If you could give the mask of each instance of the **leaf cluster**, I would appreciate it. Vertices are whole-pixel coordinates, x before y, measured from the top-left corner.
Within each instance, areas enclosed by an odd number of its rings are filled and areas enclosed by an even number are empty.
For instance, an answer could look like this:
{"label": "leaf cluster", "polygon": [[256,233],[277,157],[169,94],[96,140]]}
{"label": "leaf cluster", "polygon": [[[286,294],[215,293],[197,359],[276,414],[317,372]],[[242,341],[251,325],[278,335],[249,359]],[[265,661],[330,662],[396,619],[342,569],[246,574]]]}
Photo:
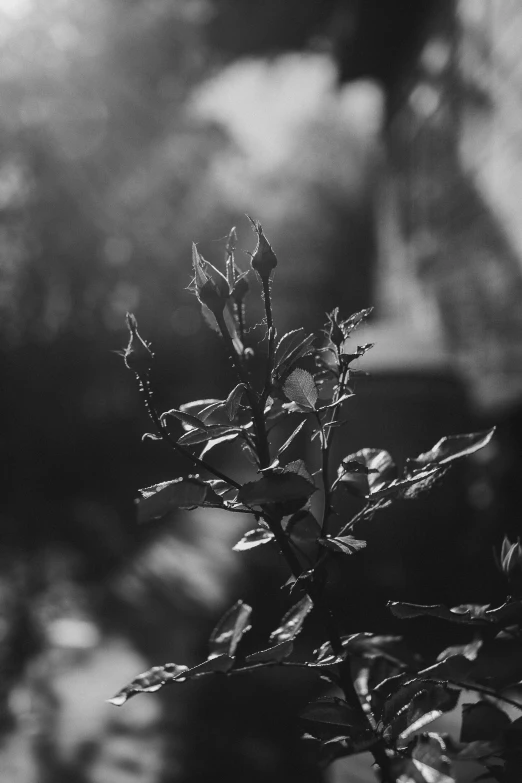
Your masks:
{"label": "leaf cluster", "polygon": [[[239,269],[235,259],[235,229],[230,232],[224,254],[224,273],[206,261],[193,246],[194,290],[209,325],[218,332],[237,373],[237,383],[223,399],[205,397],[158,412],[152,388],[153,353],[139,334],[136,319],[129,315],[130,342],[127,351],[139,352],[140,361],[125,362],[136,373],[155,432],[147,435],[184,455],[197,471],[140,490],[136,513],[140,524],[167,517],[177,509],[212,508],[252,516],[253,526],[233,547],[242,553],[267,543],[278,548],[288,564],[290,607],[261,649],[247,652],[243,641],[251,626],[252,608],[240,600],[223,616],[210,637],[208,658],[194,666],[168,663],[139,675],[110,700],[118,707],[137,694],[211,675],[232,676],[274,666],[302,667],[326,682],[326,693],[306,706],[301,716],[308,741],[315,743],[323,763],[369,749],[384,781],[395,783],[450,783],[455,780],[454,761],[477,760],[499,781],[522,780],[522,733],[501,706],[504,690],[522,682],[522,603],[517,594],[498,607],[469,605],[450,608],[391,602],[390,611],[398,618],[432,617],[433,621],[465,625],[476,635],[468,643],[444,649],[434,663],[407,651],[401,637],[358,632],[342,637],[324,595],[333,559],[345,569],[365,546],[364,531],[376,514],[393,503],[410,502],[431,489],[456,462],[487,446],[495,430],[442,437],[431,449],[407,460],[401,473],[389,452],[373,447],[346,454],[338,464],[332,464],[332,443],[347,421],[359,361],[373,345],[353,343],[354,332],[372,314],[369,308],[344,318],[338,308],[329,313],[324,330],[312,335],[300,327],[278,337],[272,311],[271,288],[277,258],[258,221],[251,220],[257,239],[250,272]],[[456,708],[463,691],[477,691],[482,699],[475,705],[464,704],[462,730],[459,740],[422,732],[437,717]],[[259,344],[247,345],[248,297],[255,274],[264,303],[266,332]],[[295,642],[312,609],[324,628],[324,644],[304,660],[296,655]],[[207,460],[210,451],[237,446],[249,473],[246,482],[225,474]],[[519,590],[522,557],[520,545],[506,541],[500,563],[508,580]],[[348,493],[362,504],[356,514],[347,520],[337,509],[341,493]],[[321,465],[314,473],[307,460],[311,442]],[[264,368],[262,385],[252,367],[256,361]],[[290,434],[279,436],[283,425]]]}

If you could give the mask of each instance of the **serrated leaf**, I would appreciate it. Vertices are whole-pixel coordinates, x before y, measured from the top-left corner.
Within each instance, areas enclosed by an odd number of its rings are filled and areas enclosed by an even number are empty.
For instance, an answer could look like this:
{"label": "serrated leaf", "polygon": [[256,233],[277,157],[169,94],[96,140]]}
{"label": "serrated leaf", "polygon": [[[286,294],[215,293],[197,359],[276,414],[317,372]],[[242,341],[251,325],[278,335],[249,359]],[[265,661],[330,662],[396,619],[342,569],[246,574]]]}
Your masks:
{"label": "serrated leaf", "polygon": [[293,651],[293,640],[286,640],[267,649],[248,655],[245,659],[247,663],[277,662],[281,662],[291,655]]}
{"label": "serrated leaf", "polygon": [[314,410],[318,397],[318,392],[312,375],[307,371],[298,367],[290,373],[283,386],[283,391],[285,395],[290,401],[294,402],[302,408],[306,410]]}
{"label": "serrated leaf", "polygon": [[304,478],[294,473],[274,473],[268,474],[255,481],[244,484],[238,492],[238,502],[248,506],[282,502],[292,500],[307,499],[316,489],[314,485]]}
{"label": "serrated leaf", "polygon": [[420,469],[432,464],[440,465],[444,465],[472,454],[479,450],[488,444],[493,436],[495,428],[476,433],[449,436],[441,438],[432,449],[419,455],[413,459],[408,459],[406,463],[406,475],[411,475]]}
{"label": "serrated leaf", "polygon": [[208,504],[220,505],[223,501],[214,491],[210,485],[194,477],[187,477],[164,482],[139,490],[142,495],[137,501],[137,519],[139,523],[145,523],[155,519],[159,519],[175,509],[188,509]]}
{"label": "serrated leaf", "polygon": [[298,635],[302,629],[305,620],[307,616],[313,608],[313,604],[310,598],[306,595],[284,615],[279,626],[270,634],[270,643],[274,645],[287,641],[293,641]]}
{"label": "serrated leaf", "polygon": [[250,606],[239,600],[222,617],[214,629],[210,637],[209,644],[210,653],[209,660],[223,655],[234,656],[238,644],[245,633],[250,629],[249,620],[252,610]]}
{"label": "serrated leaf", "polygon": [[225,410],[230,421],[234,419],[237,413],[244,392],[246,388],[244,383],[239,383],[229,394],[225,402]]}
{"label": "serrated leaf", "polygon": [[349,555],[366,547],[366,541],[356,539],[349,535],[348,536],[320,538],[317,542],[324,547],[338,553]]}
{"label": "serrated leaf", "polygon": [[306,419],[303,419],[297,426],[288,438],[284,443],[278,450],[278,457],[280,457],[283,453],[291,444],[306,423]]}
{"label": "serrated leaf", "polygon": [[167,681],[176,679],[182,677],[189,670],[187,666],[172,664],[166,664],[163,666],[156,666],[139,675],[129,684],[119,691],[115,696],[107,701],[116,706],[122,706],[129,699],[133,696],[139,693],[152,693],[158,691]]}
{"label": "serrated leaf", "polygon": [[482,700],[475,703],[464,703],[462,706],[462,721],[460,737],[461,742],[485,741],[494,742],[498,740],[511,725],[511,720],[505,712],[495,705],[490,702]]}
{"label": "serrated leaf", "polygon": [[205,429],[205,424],[196,416],[188,413],[184,411],[173,408],[161,414],[160,418],[162,422],[168,417],[177,418],[184,426],[184,428],[190,430],[194,428],[199,429]]}
{"label": "serrated leaf", "polygon": [[246,533],[233,548],[234,551],[245,551],[270,542],[274,540],[274,535],[269,531],[262,528],[257,528]]}
{"label": "serrated leaf", "polygon": [[281,472],[286,473],[292,473],[302,477],[303,478],[313,485],[314,483],[313,479],[303,459],[298,459],[289,463],[283,468]]}

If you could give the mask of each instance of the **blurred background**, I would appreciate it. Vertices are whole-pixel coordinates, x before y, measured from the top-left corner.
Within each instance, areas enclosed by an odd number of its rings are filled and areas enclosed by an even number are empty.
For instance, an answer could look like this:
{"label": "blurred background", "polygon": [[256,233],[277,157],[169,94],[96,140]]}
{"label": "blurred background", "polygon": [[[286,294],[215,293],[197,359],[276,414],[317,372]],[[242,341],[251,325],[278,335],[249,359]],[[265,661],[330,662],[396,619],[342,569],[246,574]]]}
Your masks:
{"label": "blurred background", "polygon": [[[241,247],[252,250],[254,242],[244,212],[261,220],[279,258],[273,303],[279,330],[322,327],[326,312],[338,304],[345,315],[374,304],[374,314],[360,338],[377,344],[364,360],[351,422],[337,444],[339,458],[364,446],[388,448],[398,462],[428,449],[442,436],[499,425],[494,444],[457,469],[426,500],[397,507],[368,526],[368,547],[338,581],[346,632],[396,629],[385,607],[386,600],[456,603],[499,600],[506,592],[491,554],[505,533],[521,534],[516,498],[522,463],[522,134],[522,7],[514,0],[182,0],[0,0],[0,336],[2,439],[6,478],[0,510],[0,780],[11,783],[170,783],[213,780],[320,781],[300,738],[294,715],[318,682],[269,673],[235,687],[216,679],[137,698],[118,711],[103,701],[150,664],[195,663],[205,654],[205,639],[219,615],[241,595],[255,607],[254,644],[274,626],[287,605],[279,586],[287,577],[277,555],[266,547],[241,555],[229,551],[247,525],[217,513],[190,512],[145,529],[136,526],[133,502],[138,488],[175,477],[187,467],[142,435],[149,427],[136,385],[117,353],[126,343],[125,312],[132,310],[157,356],[155,382],[164,408],[202,397],[224,398],[234,383],[231,370],[190,293],[190,243],[195,239],[208,259],[220,263],[228,228],[237,224]],[[369,770],[348,773],[340,766],[330,780],[372,780]],[[324,640],[311,620],[311,646]],[[429,654],[430,628],[421,630]]]}

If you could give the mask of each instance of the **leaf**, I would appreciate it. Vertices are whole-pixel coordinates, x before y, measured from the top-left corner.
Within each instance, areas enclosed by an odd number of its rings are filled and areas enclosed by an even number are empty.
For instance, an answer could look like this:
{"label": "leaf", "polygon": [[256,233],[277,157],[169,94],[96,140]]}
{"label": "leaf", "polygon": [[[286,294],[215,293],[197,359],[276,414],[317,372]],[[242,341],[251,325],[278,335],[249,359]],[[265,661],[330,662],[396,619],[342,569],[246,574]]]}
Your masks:
{"label": "leaf", "polygon": [[360,324],[363,320],[367,318],[372,312],[374,308],[370,307],[361,310],[351,315],[349,318],[342,322],[342,326],[345,339],[349,336],[351,332],[355,330]]}
{"label": "leaf", "polygon": [[164,516],[175,509],[186,508],[192,508],[208,504],[221,505],[223,501],[214,491],[211,486],[195,477],[187,477],[161,483],[139,490],[143,497],[136,501],[138,507],[137,512],[137,519],[139,523],[144,523]]}
{"label": "leaf", "polygon": [[300,327],[299,329],[293,330],[285,334],[279,341],[275,349],[274,360],[276,367],[283,362],[286,357],[303,341],[304,329]]}
{"label": "leaf", "polygon": [[300,718],[318,723],[325,723],[329,725],[345,729],[362,724],[360,720],[365,718],[359,712],[353,709],[342,699],[335,697],[323,698],[309,703],[300,714]]}
{"label": "leaf", "polygon": [[223,402],[214,398],[210,398],[206,399],[193,401],[180,405],[180,411],[191,415],[196,417],[202,421],[205,420],[200,418],[200,413],[211,405],[219,405]]}
{"label": "leaf", "polygon": [[245,384],[239,383],[230,393],[227,398],[225,402],[225,409],[229,419],[231,421],[235,418],[244,392],[246,388]]}
{"label": "leaf", "polygon": [[200,454],[200,460],[211,450],[217,446],[223,443],[233,441],[241,436],[241,432],[236,432],[232,433],[229,433],[216,438],[212,438],[208,440]]}
{"label": "leaf", "polygon": [[178,419],[184,426],[184,428],[190,430],[194,428],[199,429],[206,429],[205,424],[198,417],[181,410],[173,408],[161,414],[160,419],[163,422],[166,417],[172,417]]}
{"label": "leaf", "polygon": [[325,642],[321,647],[314,651],[315,657],[314,663],[325,665],[331,665],[345,660],[348,655],[363,657],[369,660],[383,656],[396,665],[403,666],[402,662],[392,652],[402,638],[398,636],[376,635],[365,631],[341,637],[343,652],[340,656],[335,655],[330,642]]}
{"label": "leaf", "polygon": [[385,702],[382,711],[381,721],[384,729],[384,736],[388,739],[405,739],[444,713],[455,708],[461,692],[442,684],[415,679],[403,683]]}
{"label": "leaf", "polygon": [[288,438],[284,443],[278,450],[277,454],[279,458],[285,450],[288,448],[306,423],[306,419],[303,419],[297,426]]}
{"label": "leaf", "polygon": [[427,783],[455,783],[455,778],[453,777],[452,766],[450,761],[446,754],[446,745],[442,738],[436,734],[417,736],[415,746],[412,752],[412,761],[416,768],[423,774],[424,778]]}
{"label": "leaf", "polygon": [[239,600],[222,617],[212,632],[209,642],[210,653],[209,660],[223,655],[234,656],[238,644],[243,636],[251,627],[249,620],[252,610],[250,606]]}
{"label": "leaf", "polygon": [[178,444],[186,446],[189,445],[196,445],[201,443],[205,443],[212,439],[223,437],[225,435],[233,435],[237,437],[242,434],[241,428],[229,425],[211,425],[207,426],[203,429],[192,429],[182,435],[178,440]]}
{"label": "leaf", "polygon": [[317,543],[321,533],[321,528],[316,518],[310,512],[303,510],[299,510],[291,516],[284,527],[286,533],[301,552],[306,554],[311,557],[315,556],[317,552]]}
{"label": "leaf", "polygon": [[302,499],[306,500],[317,489],[308,480],[294,473],[270,473],[253,482],[245,483],[238,492],[237,501],[248,506]]}
{"label": "leaf", "polygon": [[307,616],[313,607],[312,601],[308,596],[304,596],[301,600],[290,609],[283,617],[279,626],[270,634],[270,643],[275,645],[287,641],[294,640],[300,632]]}
{"label": "leaf", "polygon": [[338,476],[341,484],[360,497],[368,497],[388,486],[397,477],[397,468],[389,453],[381,449],[365,448],[345,457],[338,469]]}
{"label": "leaf", "polygon": [[389,602],[388,606],[394,615],[400,619],[409,619],[422,616],[430,616],[456,623],[474,624],[499,623],[506,625],[512,622],[520,622],[522,618],[522,601],[510,601],[494,609],[489,609],[489,604],[485,605],[468,604],[455,607],[451,609],[443,605],[420,605],[398,602]]}
{"label": "leaf", "polygon": [[234,657],[227,654],[223,654],[213,657],[211,657],[199,664],[189,669],[185,674],[186,679],[212,673],[223,672],[227,672],[234,666]]}
{"label": "leaf", "polygon": [[319,544],[335,552],[350,555],[366,546],[366,541],[359,540],[349,535],[341,537],[334,537],[320,538],[318,541]]}
{"label": "leaf", "polygon": [[298,475],[307,480],[310,484],[314,485],[313,479],[307,468],[305,463],[302,459],[298,459],[291,462],[286,465],[282,470],[283,473],[292,473]]}
{"label": "leaf", "polygon": [[487,445],[493,436],[495,428],[476,433],[449,436],[441,438],[432,449],[419,455],[413,459],[408,459],[406,463],[406,475],[410,476],[418,470],[423,468],[428,465],[432,464],[443,465],[472,454]]}
{"label": "leaf", "polygon": [[302,408],[306,410],[314,410],[318,397],[318,392],[312,375],[307,371],[298,367],[287,378],[283,386],[283,392],[290,401],[294,402]]}
{"label": "leaf", "polygon": [[247,663],[278,662],[280,662],[290,656],[293,650],[293,640],[286,640],[267,649],[248,655],[245,659]]}
{"label": "leaf", "polygon": [[247,532],[233,548],[234,551],[245,551],[270,542],[274,540],[274,535],[269,531],[262,528],[258,528]]}
{"label": "leaf", "polygon": [[272,378],[274,382],[279,384],[284,382],[286,376],[297,362],[312,351],[312,344],[315,339],[315,334],[310,334],[303,338],[304,329],[298,329],[283,336],[276,349],[275,356],[275,366],[272,374]]}
{"label": "leaf", "polygon": [[486,741],[496,742],[511,725],[511,720],[505,712],[495,705],[484,700],[473,703],[466,703],[462,705],[462,723],[460,737],[460,742]]}
{"label": "leaf", "polygon": [[408,500],[416,499],[422,494],[430,490],[445,476],[450,467],[444,467],[430,471],[424,471],[414,476],[417,480],[409,486],[407,486],[408,479],[398,482],[402,487],[406,487],[401,493],[401,497]]}
{"label": "leaf", "polygon": [[116,706],[122,706],[129,699],[133,696],[139,693],[152,693],[158,691],[167,681],[179,678],[188,671],[188,667],[183,665],[169,664],[162,666],[156,666],[145,672],[139,675],[128,685],[119,691],[115,696],[107,701]]}

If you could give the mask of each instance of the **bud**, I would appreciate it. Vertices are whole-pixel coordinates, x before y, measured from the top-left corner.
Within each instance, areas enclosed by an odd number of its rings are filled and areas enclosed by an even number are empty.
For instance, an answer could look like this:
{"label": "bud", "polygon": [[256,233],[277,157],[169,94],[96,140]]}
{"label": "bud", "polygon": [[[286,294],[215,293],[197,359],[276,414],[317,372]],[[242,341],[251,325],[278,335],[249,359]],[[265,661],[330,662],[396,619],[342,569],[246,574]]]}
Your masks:
{"label": "bud", "polygon": [[501,568],[508,579],[516,595],[522,595],[522,547],[519,538],[516,543],[511,543],[507,537],[505,537],[502,545],[501,554]]}
{"label": "bud", "polygon": [[263,232],[261,224],[247,215],[257,235],[257,244],[251,259],[251,266],[259,275],[263,279],[268,279],[272,271],[277,265],[277,258],[271,246]]}
{"label": "bud", "polygon": [[152,365],[153,354],[148,345],[141,337],[138,332],[136,317],[131,313],[126,313],[126,322],[130,332],[129,342],[127,347],[124,352],[124,357],[125,365],[139,375],[146,375]]}
{"label": "bud", "polygon": [[223,312],[226,303],[230,295],[230,289],[227,281],[223,274],[201,256],[197,250],[197,246],[193,242],[192,251],[193,266],[194,272],[193,289],[199,301],[215,314]]}

